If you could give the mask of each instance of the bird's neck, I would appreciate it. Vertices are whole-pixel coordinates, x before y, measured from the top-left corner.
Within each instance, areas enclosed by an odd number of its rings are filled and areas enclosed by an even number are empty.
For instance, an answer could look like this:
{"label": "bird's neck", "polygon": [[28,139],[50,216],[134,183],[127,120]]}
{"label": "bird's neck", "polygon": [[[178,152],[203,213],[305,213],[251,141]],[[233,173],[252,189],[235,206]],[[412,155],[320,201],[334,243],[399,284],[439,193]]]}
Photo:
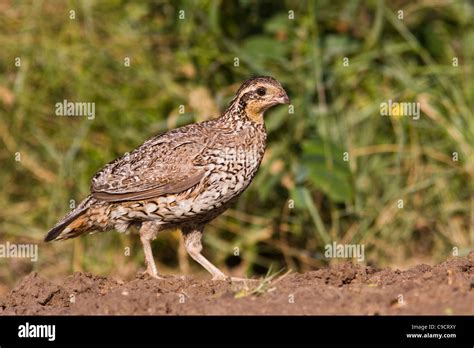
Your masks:
{"label": "bird's neck", "polygon": [[229,106],[222,115],[221,118],[222,119],[228,122],[228,121],[235,122],[241,124],[251,123],[255,125],[261,125],[265,129],[264,122],[264,111],[251,107],[251,105],[246,104],[234,99]]}

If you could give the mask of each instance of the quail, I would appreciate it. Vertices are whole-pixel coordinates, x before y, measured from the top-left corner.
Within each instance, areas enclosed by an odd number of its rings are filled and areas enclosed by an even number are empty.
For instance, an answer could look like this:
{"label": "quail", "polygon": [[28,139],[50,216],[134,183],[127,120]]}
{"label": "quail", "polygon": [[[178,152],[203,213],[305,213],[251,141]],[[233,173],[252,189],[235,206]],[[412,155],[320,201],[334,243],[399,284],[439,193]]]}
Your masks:
{"label": "quail", "polygon": [[64,240],[85,234],[105,231],[113,229],[123,233],[132,226],[138,226],[147,266],[146,272],[153,277],[160,279],[154,260],[150,243],[160,231],[180,228],[186,250],[190,256],[210,273],[214,279],[227,279],[226,275],[201,254],[202,247],[201,240],[205,225],[226,210],[233,201],[249,186],[259,167],[265,151],[267,134],[264,122],[264,113],[272,106],[289,103],[288,95],[280,83],[274,78],[265,76],[252,78],[244,82],[227,108],[220,117],[205,122],[190,124],[158,135],[148,140],[135,150],[109,163],[92,178],[90,193],[76,208],[70,212],[47,233],[44,241]]}

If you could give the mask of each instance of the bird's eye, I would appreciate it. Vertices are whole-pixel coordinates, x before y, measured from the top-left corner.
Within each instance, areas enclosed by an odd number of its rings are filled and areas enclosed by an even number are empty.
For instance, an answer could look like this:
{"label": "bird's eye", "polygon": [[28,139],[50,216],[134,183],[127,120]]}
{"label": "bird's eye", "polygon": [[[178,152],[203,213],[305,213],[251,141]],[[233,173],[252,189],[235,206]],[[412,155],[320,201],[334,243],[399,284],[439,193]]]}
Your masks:
{"label": "bird's eye", "polygon": [[260,87],[256,90],[258,95],[260,96],[264,96],[266,93],[266,89],[264,87]]}

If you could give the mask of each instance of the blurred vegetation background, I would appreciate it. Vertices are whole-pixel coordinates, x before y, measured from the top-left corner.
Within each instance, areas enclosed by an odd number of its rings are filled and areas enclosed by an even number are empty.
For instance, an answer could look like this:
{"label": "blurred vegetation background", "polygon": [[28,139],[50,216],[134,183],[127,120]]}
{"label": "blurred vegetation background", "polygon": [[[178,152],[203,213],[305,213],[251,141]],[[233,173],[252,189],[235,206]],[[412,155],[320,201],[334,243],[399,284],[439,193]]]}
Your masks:
{"label": "blurred vegetation background", "polygon": [[[426,0],[421,1],[324,1],[18,1],[0,0],[0,187],[0,242],[39,243],[39,260],[0,259],[0,283],[5,288],[33,269],[51,278],[59,278],[78,270],[120,277],[131,277],[144,268],[141,244],[134,232],[128,235],[112,232],[51,244],[41,242],[46,231],[69,210],[71,199],[78,203],[88,194],[90,179],[103,165],[140,145],[151,136],[188,123],[216,117],[224,109],[243,80],[256,75],[270,75],[282,82],[291,97],[293,112],[285,107],[276,108],[265,116],[270,140],[262,167],[253,183],[235,206],[207,227],[204,239],[204,254],[230,274],[252,276],[283,268],[304,271],[341,260],[324,258],[324,246],[329,242],[365,244],[365,263],[381,266],[403,267],[420,262],[433,263],[451,257],[455,247],[461,256],[474,246],[474,93],[473,76],[474,47],[473,4],[469,1]],[[158,265],[164,274],[203,274],[203,270],[187,258],[177,231],[160,235],[153,246]],[[55,104],[64,100],[96,103],[96,118],[55,116]],[[380,104],[389,100],[421,103],[421,119],[400,116],[381,117]]]}

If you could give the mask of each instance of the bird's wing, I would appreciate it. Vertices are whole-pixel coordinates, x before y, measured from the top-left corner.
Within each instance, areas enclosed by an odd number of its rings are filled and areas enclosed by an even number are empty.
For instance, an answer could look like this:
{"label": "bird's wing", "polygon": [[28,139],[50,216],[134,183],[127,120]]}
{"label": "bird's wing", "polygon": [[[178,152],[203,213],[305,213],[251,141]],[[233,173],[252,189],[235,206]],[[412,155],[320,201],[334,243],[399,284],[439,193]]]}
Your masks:
{"label": "bird's wing", "polygon": [[168,194],[182,192],[198,184],[205,175],[205,170],[197,163],[196,158],[204,151],[209,141],[209,136],[204,127],[198,124],[194,124],[189,126],[177,129],[151,139],[131,153],[113,161],[96,174],[92,180],[91,191],[94,198],[111,202],[142,200],[157,197]]}

